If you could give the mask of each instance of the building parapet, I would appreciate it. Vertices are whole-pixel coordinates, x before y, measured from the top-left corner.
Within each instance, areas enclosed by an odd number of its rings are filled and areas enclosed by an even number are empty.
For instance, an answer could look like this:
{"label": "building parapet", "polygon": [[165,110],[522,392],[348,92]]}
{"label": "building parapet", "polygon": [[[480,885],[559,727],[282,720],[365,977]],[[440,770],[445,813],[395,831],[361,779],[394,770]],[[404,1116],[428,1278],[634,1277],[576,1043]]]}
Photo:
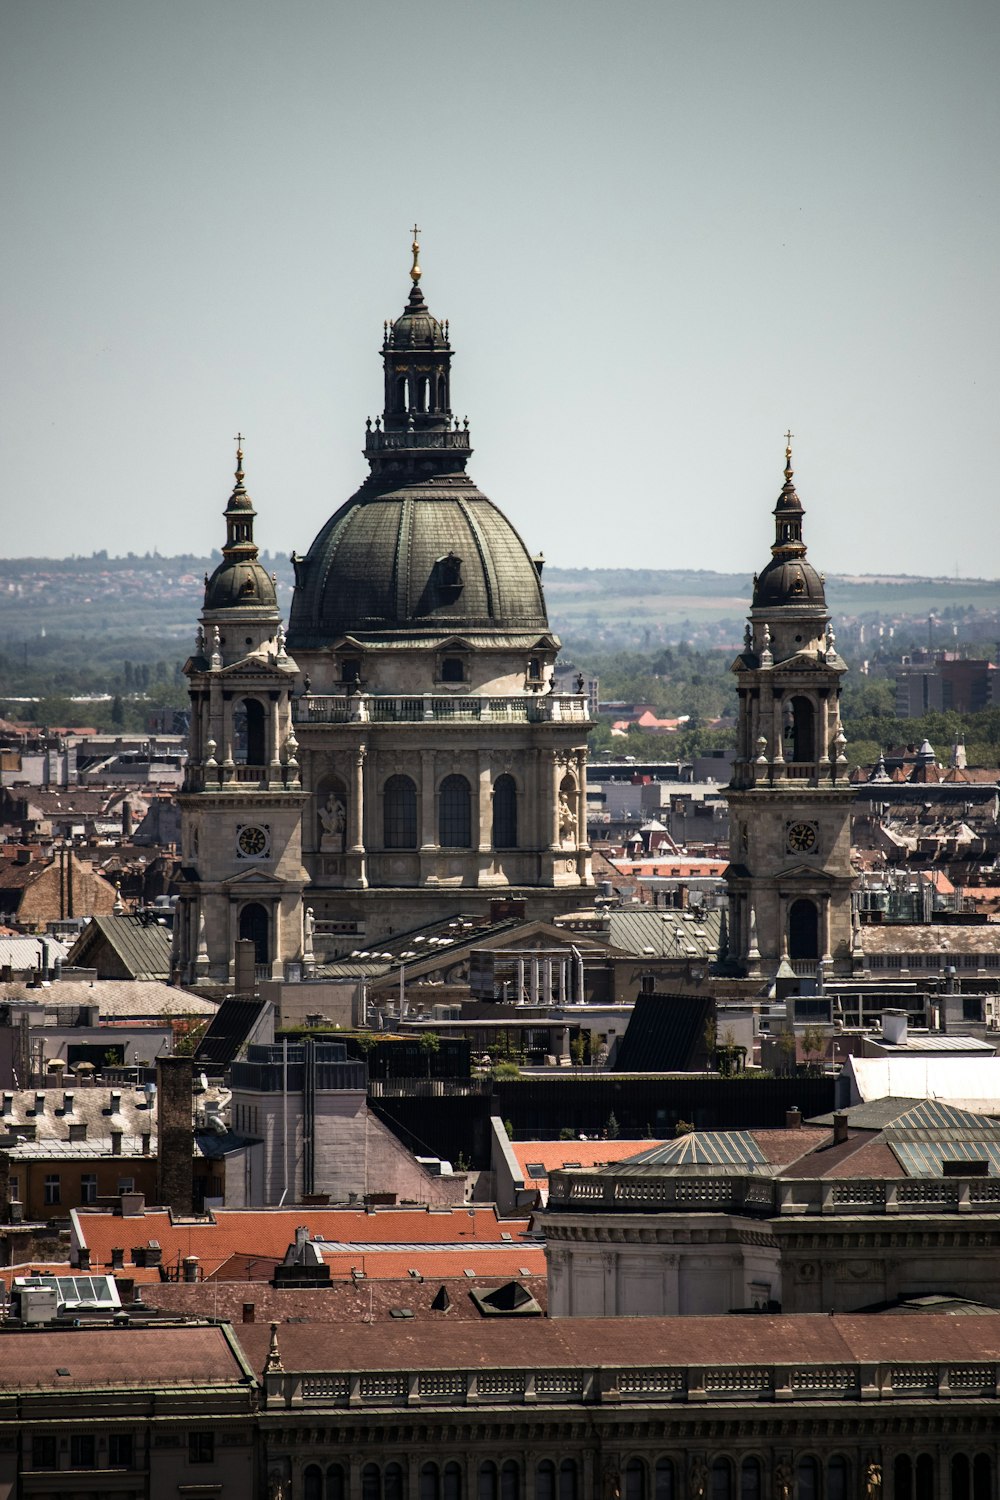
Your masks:
{"label": "building parapet", "polygon": [[605,1168],[598,1172],[562,1170],[550,1174],[548,1203],[550,1211],[621,1213],[651,1211],[705,1211],[751,1215],[756,1217],[852,1214],[907,1214],[1000,1213],[1000,1179],[978,1176],[937,1178],[863,1179],[787,1179],[737,1175],[697,1176],[617,1174]]}
{"label": "building parapet", "polygon": [[428,721],[475,721],[499,724],[505,723],[590,722],[590,713],[587,695],[567,694],[530,694],[499,696],[465,694],[453,696],[428,694],[400,695],[346,694],[305,694],[293,700],[293,721],[299,724],[364,722],[381,723],[422,723]]}
{"label": "building parapet", "polygon": [[573,1365],[537,1368],[403,1370],[399,1371],[271,1372],[265,1374],[265,1398],[268,1411],[313,1406],[351,1409],[437,1407],[662,1405],[676,1403],[842,1401],[849,1402],[981,1398],[996,1398],[998,1364],[991,1362],[847,1362],[708,1365],[704,1364],[581,1368]]}

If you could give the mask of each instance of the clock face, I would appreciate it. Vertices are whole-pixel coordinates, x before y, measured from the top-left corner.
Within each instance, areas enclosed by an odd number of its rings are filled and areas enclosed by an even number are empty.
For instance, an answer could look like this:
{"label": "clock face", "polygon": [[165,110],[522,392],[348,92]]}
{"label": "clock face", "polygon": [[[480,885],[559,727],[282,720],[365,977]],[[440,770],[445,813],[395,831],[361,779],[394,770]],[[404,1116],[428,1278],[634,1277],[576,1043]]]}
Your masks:
{"label": "clock face", "polygon": [[791,852],[800,853],[808,853],[815,848],[817,841],[817,828],[814,823],[806,822],[798,822],[790,825],[787,830],[787,847]]}
{"label": "clock face", "polygon": [[246,825],[239,829],[237,835],[237,850],[239,855],[246,858],[260,858],[265,856],[269,849],[269,833],[266,828],[255,825]]}

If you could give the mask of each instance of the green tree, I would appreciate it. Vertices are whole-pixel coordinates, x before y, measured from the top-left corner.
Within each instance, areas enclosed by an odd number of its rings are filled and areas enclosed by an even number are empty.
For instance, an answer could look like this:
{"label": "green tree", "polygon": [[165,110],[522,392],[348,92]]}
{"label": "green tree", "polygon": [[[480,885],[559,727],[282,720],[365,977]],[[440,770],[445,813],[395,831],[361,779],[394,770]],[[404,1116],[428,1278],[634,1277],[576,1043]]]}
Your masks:
{"label": "green tree", "polygon": [[784,1030],[776,1037],[776,1044],[781,1055],[782,1065],[782,1070],[786,1075],[792,1073],[796,1051],[796,1038],[793,1030]]}
{"label": "green tree", "polygon": [[425,1058],[427,1070],[427,1077],[431,1076],[432,1061],[440,1053],[440,1038],[438,1034],[432,1031],[428,1031],[421,1034],[419,1042],[419,1047]]}
{"label": "green tree", "polygon": [[611,1140],[615,1140],[619,1138],[620,1134],[620,1128],[619,1123],[613,1111],[609,1115],[606,1123],[605,1134],[606,1139]]}
{"label": "green tree", "polygon": [[[826,1036],[822,1028],[816,1024],[805,1027],[802,1037],[802,1050],[809,1059],[825,1054],[827,1042]],[[815,1062],[811,1062],[811,1066],[815,1067]]]}
{"label": "green tree", "polygon": [[573,1064],[578,1067],[583,1066],[585,1062],[587,1053],[587,1038],[583,1032],[579,1032],[570,1040],[570,1053]]}

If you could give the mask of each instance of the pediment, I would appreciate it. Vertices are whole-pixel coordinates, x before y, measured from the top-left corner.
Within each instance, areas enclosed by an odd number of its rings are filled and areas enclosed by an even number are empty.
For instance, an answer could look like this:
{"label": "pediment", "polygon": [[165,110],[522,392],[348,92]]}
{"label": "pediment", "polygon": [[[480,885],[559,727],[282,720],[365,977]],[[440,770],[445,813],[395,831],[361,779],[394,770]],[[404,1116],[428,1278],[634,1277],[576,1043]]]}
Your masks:
{"label": "pediment", "polygon": [[275,883],[276,876],[258,868],[250,868],[241,870],[224,879],[221,883],[228,888],[238,887],[272,887]]}
{"label": "pediment", "polygon": [[827,884],[833,883],[834,877],[821,867],[800,862],[793,865],[786,866],[777,872],[776,878],[781,881],[798,879]]}

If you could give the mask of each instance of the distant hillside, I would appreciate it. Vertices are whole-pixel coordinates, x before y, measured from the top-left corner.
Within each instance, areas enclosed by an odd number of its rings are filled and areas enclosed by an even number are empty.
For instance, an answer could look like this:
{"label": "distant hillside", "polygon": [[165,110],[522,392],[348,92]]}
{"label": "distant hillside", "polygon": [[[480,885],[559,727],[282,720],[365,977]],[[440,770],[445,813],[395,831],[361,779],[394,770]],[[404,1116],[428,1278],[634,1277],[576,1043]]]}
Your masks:
{"label": "distant hillside", "polygon": [[[94,636],[126,630],[140,635],[179,636],[193,630],[202,599],[203,577],[221,560],[218,552],[209,557],[144,555],[113,558],[102,553],[84,558],[48,559],[0,559],[0,638],[10,642],[46,632],[72,631]],[[749,602],[751,575],[692,570],[546,568],[543,577],[552,625],[565,637],[682,634],[685,623],[697,629],[739,622],[738,638]],[[996,615],[1000,609],[1000,584],[997,580],[830,574],[827,578],[827,597],[835,619],[887,623],[926,620],[931,613],[951,620]],[[293,575],[287,558],[264,553],[261,560],[277,576],[280,604],[287,615]]]}

